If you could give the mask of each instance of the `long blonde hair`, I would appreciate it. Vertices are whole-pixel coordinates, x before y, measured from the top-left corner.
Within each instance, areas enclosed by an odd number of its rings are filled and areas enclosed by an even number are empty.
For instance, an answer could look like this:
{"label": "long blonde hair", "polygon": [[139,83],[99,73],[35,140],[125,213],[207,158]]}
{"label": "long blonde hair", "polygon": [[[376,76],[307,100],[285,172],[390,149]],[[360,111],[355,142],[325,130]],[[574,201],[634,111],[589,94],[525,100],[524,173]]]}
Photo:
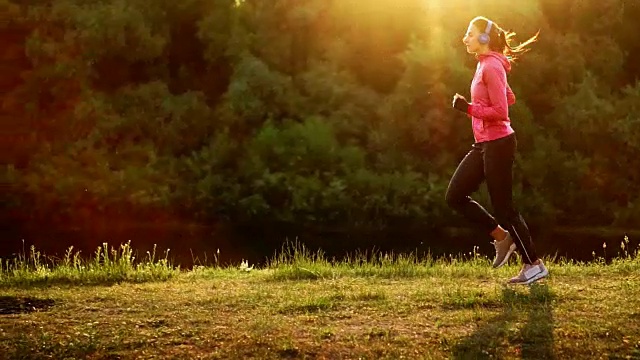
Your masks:
{"label": "long blonde hair", "polygon": [[[511,46],[511,41],[516,34],[517,33],[504,30],[497,24],[493,21],[489,34],[491,40],[488,45],[491,50],[502,53],[511,61],[515,61],[519,55],[529,51],[529,45],[538,40],[539,31],[532,37],[516,46]],[[471,21],[471,24],[477,28],[483,33],[486,28],[489,21],[486,17],[478,16]]]}

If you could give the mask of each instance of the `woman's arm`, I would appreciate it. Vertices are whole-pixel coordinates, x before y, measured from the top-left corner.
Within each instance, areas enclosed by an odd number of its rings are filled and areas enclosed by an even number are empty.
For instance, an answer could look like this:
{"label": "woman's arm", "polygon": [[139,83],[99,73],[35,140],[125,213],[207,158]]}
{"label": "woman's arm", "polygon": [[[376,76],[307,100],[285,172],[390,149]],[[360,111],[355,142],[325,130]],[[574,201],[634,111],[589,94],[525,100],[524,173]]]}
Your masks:
{"label": "woman's arm", "polygon": [[508,105],[512,105],[516,102],[516,98],[515,95],[510,87],[508,83],[507,84],[507,89],[506,87],[507,93],[507,101]]}
{"label": "woman's arm", "polygon": [[[490,102],[489,106],[473,103],[469,107],[469,113],[474,117],[489,121],[503,121],[508,119],[508,111],[507,90],[508,86],[505,71],[501,64],[493,63],[488,63],[483,70],[483,81],[487,88]],[[515,95],[513,99],[515,102]]]}

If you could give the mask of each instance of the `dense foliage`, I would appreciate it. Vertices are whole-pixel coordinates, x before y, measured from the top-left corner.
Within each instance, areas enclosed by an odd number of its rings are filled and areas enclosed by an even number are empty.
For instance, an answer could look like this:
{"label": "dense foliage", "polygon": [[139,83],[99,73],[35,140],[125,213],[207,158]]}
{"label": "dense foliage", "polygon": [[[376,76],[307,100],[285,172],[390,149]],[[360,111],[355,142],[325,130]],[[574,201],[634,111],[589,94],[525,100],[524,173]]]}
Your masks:
{"label": "dense foliage", "polygon": [[461,224],[442,199],[450,176],[473,140],[469,120],[449,108],[453,93],[467,94],[476,59],[466,53],[460,41],[472,16],[482,14],[517,32],[517,40],[525,40],[540,30],[540,40],[515,65],[509,81],[518,99],[510,113],[520,141],[515,176],[517,204],[531,222],[570,225],[635,226],[640,214],[640,43],[634,38],[639,31],[640,2],[619,0],[496,0],[472,3],[455,0],[295,0],[42,0],[20,1],[0,0],[0,36],[3,46],[0,80],[2,121],[10,131],[5,139],[3,182],[11,185],[3,210],[23,220],[55,215],[59,219],[77,219],[89,214],[135,217],[175,217],[237,223],[290,223],[312,227],[389,228],[418,223],[436,226]]}

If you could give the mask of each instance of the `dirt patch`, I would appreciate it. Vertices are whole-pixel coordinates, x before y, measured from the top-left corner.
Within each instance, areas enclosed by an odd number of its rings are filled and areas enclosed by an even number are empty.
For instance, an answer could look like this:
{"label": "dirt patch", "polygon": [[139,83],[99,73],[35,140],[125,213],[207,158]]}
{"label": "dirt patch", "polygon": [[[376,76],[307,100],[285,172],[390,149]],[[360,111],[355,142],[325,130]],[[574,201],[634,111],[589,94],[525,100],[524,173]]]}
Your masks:
{"label": "dirt patch", "polygon": [[39,311],[45,311],[52,307],[56,302],[52,299],[42,299],[27,297],[0,296],[0,315],[6,315],[28,313]]}

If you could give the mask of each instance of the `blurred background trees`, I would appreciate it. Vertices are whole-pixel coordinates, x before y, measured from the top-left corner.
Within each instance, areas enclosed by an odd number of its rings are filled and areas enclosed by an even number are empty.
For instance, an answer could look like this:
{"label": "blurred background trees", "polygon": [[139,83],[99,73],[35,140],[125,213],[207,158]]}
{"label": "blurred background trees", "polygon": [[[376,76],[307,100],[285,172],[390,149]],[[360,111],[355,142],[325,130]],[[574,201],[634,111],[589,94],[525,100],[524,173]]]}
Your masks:
{"label": "blurred background trees", "polygon": [[520,140],[516,169],[516,202],[533,225],[637,227],[640,215],[640,43],[634,39],[639,30],[640,3],[622,0],[532,0],[520,1],[494,0],[473,5],[458,0],[302,0],[46,0],[16,1],[0,0],[0,36],[3,45],[0,80],[3,138],[4,212],[17,221],[28,222],[43,218],[73,222],[97,215],[161,221],[178,218],[208,223],[257,224],[293,224],[307,228],[391,229],[420,224],[430,227],[463,225],[463,220],[447,209],[443,198],[450,175],[473,141],[469,120],[449,108],[453,93],[467,94],[476,60],[466,53],[460,41],[471,18],[482,13],[515,32],[521,42],[540,30],[540,40],[515,64],[509,80],[518,100],[510,112]]}

